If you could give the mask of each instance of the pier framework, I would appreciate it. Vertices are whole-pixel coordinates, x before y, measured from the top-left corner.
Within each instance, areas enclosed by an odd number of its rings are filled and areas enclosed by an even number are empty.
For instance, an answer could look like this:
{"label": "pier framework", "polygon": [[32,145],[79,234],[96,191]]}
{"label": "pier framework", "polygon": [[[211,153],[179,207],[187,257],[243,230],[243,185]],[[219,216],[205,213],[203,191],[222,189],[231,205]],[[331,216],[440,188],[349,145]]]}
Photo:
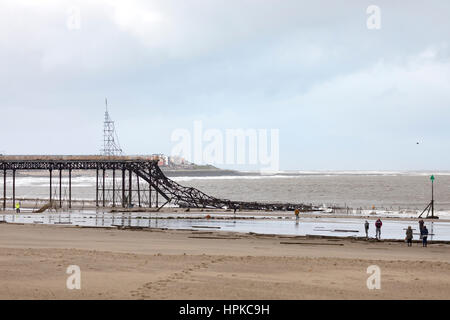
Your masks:
{"label": "pier framework", "polygon": [[[74,170],[95,170],[96,174],[95,203],[96,207],[129,207],[134,203],[140,207],[144,204],[150,208],[154,207],[158,210],[169,203],[176,206],[187,208],[205,208],[255,210],[295,210],[310,211],[314,209],[311,205],[283,203],[269,203],[234,201],[212,197],[195,188],[182,186],[165,175],[158,166],[158,159],[141,156],[132,157],[126,156],[0,156],[0,172],[3,172],[3,200],[2,209],[6,210],[7,173],[12,173],[12,202],[14,210],[16,198],[16,172],[26,170],[34,170],[49,171],[49,203],[62,208],[63,199],[62,190],[62,183],[63,171],[68,177],[68,207],[72,208],[72,174]],[[53,176],[56,171],[59,182],[56,197],[52,194],[53,186]],[[112,187],[107,189],[106,184],[107,176],[112,177]],[[137,188],[132,186],[135,178]],[[119,178],[120,184],[116,185],[117,178]],[[143,201],[144,195],[147,201]]]}

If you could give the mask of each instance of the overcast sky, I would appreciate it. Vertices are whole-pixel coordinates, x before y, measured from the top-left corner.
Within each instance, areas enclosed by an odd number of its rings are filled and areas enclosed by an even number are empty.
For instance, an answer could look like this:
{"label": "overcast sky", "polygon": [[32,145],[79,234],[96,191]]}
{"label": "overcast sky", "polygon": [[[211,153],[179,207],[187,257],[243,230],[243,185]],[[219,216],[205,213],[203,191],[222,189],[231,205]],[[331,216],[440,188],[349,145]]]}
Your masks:
{"label": "overcast sky", "polygon": [[[127,154],[171,153],[171,133],[178,128],[192,129],[194,120],[203,120],[203,127],[223,130],[231,128],[280,129],[280,170],[450,170],[450,1],[378,0],[332,1],[262,0],[52,1],[0,0],[0,154],[97,154],[102,146],[104,98],[108,97],[110,114],[115,121],[121,145]],[[381,10],[381,29],[371,30],[366,26],[368,5],[377,5]],[[79,26],[71,20],[78,9],[80,13]]]}

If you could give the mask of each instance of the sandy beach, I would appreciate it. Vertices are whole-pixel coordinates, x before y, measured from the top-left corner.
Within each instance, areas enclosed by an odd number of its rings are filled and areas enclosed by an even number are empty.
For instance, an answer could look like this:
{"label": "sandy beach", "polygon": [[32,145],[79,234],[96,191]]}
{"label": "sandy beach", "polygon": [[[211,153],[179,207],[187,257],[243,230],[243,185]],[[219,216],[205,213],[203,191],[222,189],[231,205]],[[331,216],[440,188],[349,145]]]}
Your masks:
{"label": "sandy beach", "polygon": [[[242,234],[208,231],[146,229],[142,230],[127,230],[63,226],[10,224],[2,223],[0,227],[0,299],[7,299],[448,299],[450,295],[450,245],[441,243],[431,243],[427,249],[416,243],[410,248],[401,242],[322,238]],[[81,290],[68,290],[66,286],[68,265],[79,265],[81,272]],[[381,290],[368,290],[366,283],[368,276],[367,267],[371,265],[378,265],[381,271]]]}

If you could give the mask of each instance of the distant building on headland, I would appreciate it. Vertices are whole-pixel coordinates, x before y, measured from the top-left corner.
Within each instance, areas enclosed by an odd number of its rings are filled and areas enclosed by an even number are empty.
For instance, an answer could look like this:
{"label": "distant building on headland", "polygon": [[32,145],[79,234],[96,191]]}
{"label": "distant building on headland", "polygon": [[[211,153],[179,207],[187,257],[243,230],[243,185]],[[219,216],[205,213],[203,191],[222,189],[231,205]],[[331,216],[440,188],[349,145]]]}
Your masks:
{"label": "distant building on headland", "polygon": [[158,160],[158,164],[159,166],[176,167],[191,166],[189,165],[193,165],[185,159],[179,156],[169,156],[162,154],[152,154],[151,156],[154,160]]}

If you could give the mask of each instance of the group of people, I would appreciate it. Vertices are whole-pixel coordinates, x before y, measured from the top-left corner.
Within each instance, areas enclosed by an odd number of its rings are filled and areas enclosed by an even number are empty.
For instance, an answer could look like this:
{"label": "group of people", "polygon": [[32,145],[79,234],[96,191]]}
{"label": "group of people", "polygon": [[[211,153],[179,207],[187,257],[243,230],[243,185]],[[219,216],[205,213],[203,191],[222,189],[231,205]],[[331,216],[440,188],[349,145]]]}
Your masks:
{"label": "group of people", "polygon": [[[420,219],[419,223],[420,235],[420,239],[422,239],[422,245],[423,247],[427,247],[428,230],[426,226],[424,225],[424,221]],[[413,230],[410,225],[406,230],[406,237],[405,239],[409,247],[412,246],[413,234]],[[375,223],[376,233],[376,239],[380,239],[381,237],[381,231],[382,223],[381,219],[378,218]],[[366,238],[368,238],[369,227],[369,223],[366,219],[365,224],[365,228]]]}
{"label": "group of people", "polygon": [[[419,223],[420,235],[420,239],[422,239],[422,245],[423,247],[427,247],[427,241],[428,235],[429,233],[427,228],[424,224],[424,221],[420,219]],[[406,231],[406,239],[408,246],[412,246],[413,233],[413,229],[409,225]]]}
{"label": "group of people", "polygon": [[[376,233],[376,238],[379,239],[381,238],[381,231],[382,223],[381,219],[377,219],[375,223]],[[368,238],[369,227],[369,223],[366,219],[365,224],[365,228],[366,238]]]}

